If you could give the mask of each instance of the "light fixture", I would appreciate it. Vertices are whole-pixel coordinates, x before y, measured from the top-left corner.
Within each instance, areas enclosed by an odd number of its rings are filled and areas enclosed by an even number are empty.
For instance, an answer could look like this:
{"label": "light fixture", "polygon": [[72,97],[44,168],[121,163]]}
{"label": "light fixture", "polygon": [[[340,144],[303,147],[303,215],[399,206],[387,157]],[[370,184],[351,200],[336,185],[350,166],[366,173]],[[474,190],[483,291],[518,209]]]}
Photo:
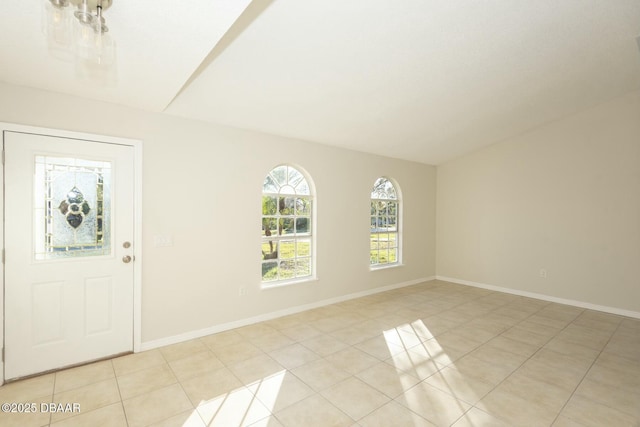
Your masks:
{"label": "light fixture", "polygon": [[112,4],[112,0],[48,0],[49,2],[55,9],[62,10],[70,6],[75,6],[76,9],[74,15],[80,24],[92,26],[96,32],[107,32],[108,28],[106,27],[103,15],[103,11],[107,10]]}
{"label": "light fixture", "polygon": [[112,5],[112,0],[45,0],[45,30],[48,39],[49,49],[53,56],[67,60],[75,58],[76,62],[83,61],[87,65],[108,66],[112,65],[115,59],[115,44],[109,35],[103,12]]}

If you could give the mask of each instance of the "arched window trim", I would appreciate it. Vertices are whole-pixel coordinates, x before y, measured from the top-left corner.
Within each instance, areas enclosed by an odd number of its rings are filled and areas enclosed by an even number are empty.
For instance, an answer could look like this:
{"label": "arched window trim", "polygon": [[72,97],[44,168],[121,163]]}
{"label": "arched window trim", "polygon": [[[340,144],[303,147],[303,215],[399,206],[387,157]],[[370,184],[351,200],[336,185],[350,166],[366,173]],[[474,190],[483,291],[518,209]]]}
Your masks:
{"label": "arched window trim", "polygon": [[386,176],[379,176],[374,182],[370,197],[370,268],[374,270],[398,266],[402,265],[402,199],[399,185],[394,179]]}
{"label": "arched window trim", "polygon": [[263,288],[275,287],[288,284],[315,280],[315,193],[313,184],[308,173],[298,166],[287,164],[280,164],[270,170],[263,181],[261,222],[262,228],[261,246],[262,250],[262,270],[261,283]]}

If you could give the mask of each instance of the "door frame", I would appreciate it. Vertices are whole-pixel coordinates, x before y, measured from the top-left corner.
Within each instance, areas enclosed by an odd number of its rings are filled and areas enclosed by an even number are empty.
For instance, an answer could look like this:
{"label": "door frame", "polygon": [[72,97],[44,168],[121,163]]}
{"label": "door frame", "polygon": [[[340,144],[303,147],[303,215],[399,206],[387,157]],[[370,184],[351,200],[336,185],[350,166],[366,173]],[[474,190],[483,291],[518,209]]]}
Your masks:
{"label": "door frame", "polygon": [[[134,261],[133,326],[133,350],[135,354],[141,350],[141,323],[142,269],[142,187],[142,154],[143,142],[139,140],[71,131],[0,122],[0,141],[4,147],[4,131],[28,133],[40,135],[74,139],[130,146],[134,148]],[[5,266],[3,258],[0,263],[0,274],[2,286],[2,292],[0,292],[0,317],[2,321],[2,328],[0,328],[0,345],[4,353],[6,323],[4,317]],[[4,253],[5,246],[4,225],[4,160],[0,164],[0,188],[2,188],[2,197],[0,197],[0,235],[0,244]],[[0,360],[0,385],[4,384],[4,356]]]}

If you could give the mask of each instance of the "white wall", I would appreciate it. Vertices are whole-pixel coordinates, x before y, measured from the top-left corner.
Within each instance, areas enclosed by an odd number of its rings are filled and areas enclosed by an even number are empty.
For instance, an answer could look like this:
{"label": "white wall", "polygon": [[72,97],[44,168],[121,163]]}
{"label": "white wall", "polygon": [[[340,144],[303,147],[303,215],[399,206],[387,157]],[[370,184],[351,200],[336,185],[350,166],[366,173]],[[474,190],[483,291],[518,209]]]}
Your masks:
{"label": "white wall", "polygon": [[[640,92],[633,92],[606,104],[542,127],[514,139],[497,144],[437,167],[437,275],[441,276],[636,312],[640,312]],[[548,279],[539,277],[540,268],[547,268]]]}
{"label": "white wall", "polygon": [[[435,276],[435,167],[328,147],[310,143],[224,127],[36,90],[0,84],[0,121],[144,140],[143,225],[142,342],[149,342],[301,305],[385,286]],[[305,169],[313,179],[317,192],[317,282],[260,291],[260,241],[261,187],[265,174],[280,163],[292,163]],[[404,267],[371,272],[368,265],[369,195],[374,179],[382,175],[393,177],[400,185],[404,199]],[[154,235],[173,235],[174,247],[154,247]],[[239,298],[239,287],[247,287],[248,295]]]}

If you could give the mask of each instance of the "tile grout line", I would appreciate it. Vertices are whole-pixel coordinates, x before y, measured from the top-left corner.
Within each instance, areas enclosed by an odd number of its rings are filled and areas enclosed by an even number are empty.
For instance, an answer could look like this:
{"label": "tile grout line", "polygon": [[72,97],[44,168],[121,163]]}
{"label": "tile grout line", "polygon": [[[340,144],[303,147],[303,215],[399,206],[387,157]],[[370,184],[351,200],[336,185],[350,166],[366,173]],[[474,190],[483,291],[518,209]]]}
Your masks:
{"label": "tile grout line", "polygon": [[[162,357],[170,371],[176,379],[176,385],[177,383],[184,394],[187,398],[192,407],[194,412],[198,415],[198,417],[203,423],[206,427],[207,424],[200,414],[198,410],[196,405],[194,405],[184,388],[181,381],[176,374],[163,352],[159,350],[160,356]],[[161,420],[157,422],[159,422],[168,420],[174,416],[178,415],[180,413],[168,416],[165,420]],[[209,352],[215,356],[212,350],[210,350],[203,342],[203,345],[207,348]]]}
{"label": "tile grout line", "polygon": [[[583,314],[585,310],[583,309],[578,316],[577,316],[570,322],[553,335],[549,339],[539,346],[537,350],[527,358],[516,368],[508,375],[504,378],[481,398],[467,411],[456,420],[456,422],[462,418],[469,411],[474,408],[497,418],[508,423],[509,421],[497,415],[489,414],[481,408],[476,406],[479,402],[495,390],[516,372],[526,363],[542,350],[546,344],[547,344],[574,322],[579,316]],[[532,313],[498,335],[495,337],[501,336],[508,331],[516,327],[520,324],[529,319],[540,312],[551,303],[543,305],[536,311]]]}
{"label": "tile grout line", "polygon": [[[492,414],[489,414],[482,409],[476,406],[479,402],[495,390],[510,377],[528,361],[532,358],[551,340],[565,328],[563,328],[550,338],[543,344],[532,354],[527,358],[516,368],[486,393],[475,403],[457,419],[455,420],[454,424],[464,417],[468,412],[475,408],[476,409],[502,420],[502,421],[509,422],[500,417]],[[547,305],[542,306],[536,311],[524,318],[494,337],[495,338],[502,336],[503,334],[519,325],[521,323],[537,314],[545,308]],[[506,304],[500,307],[508,305]]]}
{"label": "tile grout line", "polygon": [[114,373],[114,377],[116,381],[117,389],[118,387],[118,392],[120,399],[120,406],[122,407],[123,415],[124,415],[127,426],[129,426],[129,422],[126,411],[124,405],[124,399],[123,399],[121,390],[118,378],[118,376],[115,371],[115,367],[113,364],[113,360],[111,360],[111,366]]}
{"label": "tile grout line", "polygon": [[[54,378],[52,391],[51,396],[51,402],[53,403],[55,399],[55,390],[57,378],[57,372],[54,373]],[[50,427],[52,423],[52,415],[53,414],[49,413],[49,419],[48,426]]]}
{"label": "tile grout line", "polygon": [[562,407],[553,422],[555,423],[560,416],[560,415],[574,395],[577,390],[580,386],[604,351],[606,347],[620,327],[622,320],[619,321],[617,325],[615,330],[610,334],[609,338],[592,362],[579,382],[571,393],[571,394]]}
{"label": "tile grout line", "polygon": [[[511,303],[507,302],[497,306],[489,311],[482,314],[476,314],[468,320],[454,326],[455,327],[448,328],[439,335],[442,335],[447,332],[452,332],[457,328],[472,321],[509,305]],[[469,355],[474,351],[493,339],[501,335],[526,319],[527,319],[543,309],[547,304],[536,311],[505,330],[477,346],[462,354],[457,360]],[[494,291],[488,291],[488,293],[480,295],[470,300],[462,302],[440,311],[433,316],[451,310],[473,301],[477,301],[487,296],[499,294]],[[437,362],[433,362],[438,368],[436,371],[423,380],[421,380],[413,386],[404,391],[406,392],[416,387],[420,384],[423,383],[429,378],[442,371],[443,369],[455,364],[455,361],[441,367]],[[454,395],[447,393],[457,401],[470,405],[469,409],[461,414],[452,424],[453,425],[467,413],[476,406],[461,399]],[[424,345],[425,340],[421,343],[406,349],[405,351],[409,351],[413,348]],[[485,396],[495,389],[499,384],[485,394]],[[434,339],[437,341],[437,336],[434,336],[427,341]],[[392,400],[396,401],[397,397]],[[463,294],[466,292],[458,292]],[[400,402],[396,402],[403,406]],[[410,408],[406,408],[412,412]]]}

